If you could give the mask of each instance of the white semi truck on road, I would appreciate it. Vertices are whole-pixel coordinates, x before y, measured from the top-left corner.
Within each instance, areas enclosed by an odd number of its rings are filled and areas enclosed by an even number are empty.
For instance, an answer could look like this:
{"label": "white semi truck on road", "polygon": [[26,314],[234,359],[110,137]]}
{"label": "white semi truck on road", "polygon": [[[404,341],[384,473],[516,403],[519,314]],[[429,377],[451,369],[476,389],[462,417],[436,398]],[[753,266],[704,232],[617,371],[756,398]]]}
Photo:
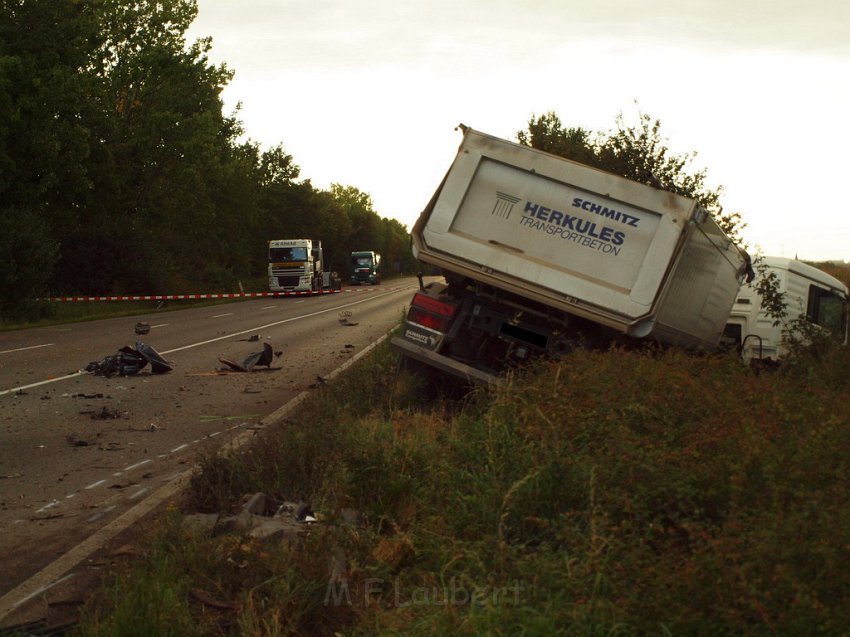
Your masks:
{"label": "white semi truck on road", "polygon": [[326,271],[324,267],[323,252],[321,241],[306,239],[281,239],[268,241],[268,270],[269,288],[271,292],[288,293],[297,293],[335,291],[341,289],[341,281],[336,272]]}

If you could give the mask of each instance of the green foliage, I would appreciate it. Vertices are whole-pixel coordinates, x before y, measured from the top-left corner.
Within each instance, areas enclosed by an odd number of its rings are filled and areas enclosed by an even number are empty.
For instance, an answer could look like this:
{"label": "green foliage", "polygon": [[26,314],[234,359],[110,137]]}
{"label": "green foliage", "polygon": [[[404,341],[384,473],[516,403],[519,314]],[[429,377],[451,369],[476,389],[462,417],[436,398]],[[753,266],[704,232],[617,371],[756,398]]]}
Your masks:
{"label": "green foliage", "polygon": [[[474,393],[461,403],[422,404],[407,374],[395,375],[391,354],[384,348],[373,359],[322,390],[280,429],[247,453],[207,462],[191,493],[216,492],[222,511],[256,489],[283,499],[308,499],[325,523],[314,527],[302,548],[257,544],[235,535],[176,543],[171,550],[193,586],[217,591],[217,597],[242,602],[218,634],[484,634],[599,635],[700,634],[840,635],[850,621],[850,576],[845,567],[850,532],[847,387],[850,353],[835,349],[823,360],[821,378],[754,373],[732,358],[690,357],[680,352],[577,352],[560,362],[541,362],[517,375],[502,389]],[[328,555],[344,555],[347,565],[344,591],[329,588]],[[338,512],[350,506],[364,513],[364,526],[341,525]],[[203,617],[203,608],[187,600],[184,611]],[[149,567],[135,575],[146,582],[156,570]]]}
{"label": "green foliage", "polygon": [[195,622],[185,600],[189,598],[191,579],[190,573],[181,568],[186,557],[191,556],[197,559],[197,553],[191,550],[189,542],[181,545],[186,554],[176,551],[175,538],[160,536],[146,546],[146,556],[144,561],[123,572],[118,573],[113,581],[109,583],[105,598],[97,600],[87,610],[84,623],[75,633],[81,637],[89,635],[124,637],[146,637],[153,635],[188,637],[209,633]]}
{"label": "green foliage", "polygon": [[588,131],[579,127],[565,128],[557,114],[550,112],[536,117],[532,116],[528,123],[528,131],[517,131],[517,139],[520,144],[590,165],[600,167],[592,134]]}
{"label": "green foliage", "polygon": [[38,215],[27,215],[18,210],[0,207],[0,316],[16,320],[37,318],[40,305],[32,300],[46,293],[57,251],[43,222]]}
{"label": "green foliage", "polygon": [[[221,92],[234,75],[225,65],[211,65],[208,56],[212,43],[208,37],[187,43],[185,33],[197,14],[197,0],[122,2],[118,0],[35,2],[4,0],[0,6],[0,203],[3,209],[5,243],[36,248],[34,258],[6,273],[1,310],[7,319],[29,313],[33,295],[83,295],[235,291],[239,283],[265,279],[267,239],[297,237],[323,239],[333,267],[346,271],[347,253],[364,245],[391,256],[389,273],[414,271],[406,229],[396,222],[378,217],[367,194],[335,186],[331,192],[318,191],[307,181],[298,181],[300,169],[281,143],[264,151],[252,141],[240,141],[243,131],[236,112],[227,117],[222,111]],[[15,225],[4,220],[27,219]]]}

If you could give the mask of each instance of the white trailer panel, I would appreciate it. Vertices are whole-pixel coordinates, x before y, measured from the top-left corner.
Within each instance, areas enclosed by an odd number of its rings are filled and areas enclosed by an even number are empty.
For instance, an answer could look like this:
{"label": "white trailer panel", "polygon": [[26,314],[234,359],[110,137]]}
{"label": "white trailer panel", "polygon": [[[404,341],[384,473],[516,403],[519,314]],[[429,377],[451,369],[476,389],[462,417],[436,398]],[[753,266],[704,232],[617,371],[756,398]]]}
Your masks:
{"label": "white trailer panel", "polygon": [[464,138],[454,163],[413,229],[414,254],[420,260],[594,321],[637,337],[652,335],[662,341],[714,347],[719,337],[749,261],[747,255],[732,243],[696,201],[466,128]]}

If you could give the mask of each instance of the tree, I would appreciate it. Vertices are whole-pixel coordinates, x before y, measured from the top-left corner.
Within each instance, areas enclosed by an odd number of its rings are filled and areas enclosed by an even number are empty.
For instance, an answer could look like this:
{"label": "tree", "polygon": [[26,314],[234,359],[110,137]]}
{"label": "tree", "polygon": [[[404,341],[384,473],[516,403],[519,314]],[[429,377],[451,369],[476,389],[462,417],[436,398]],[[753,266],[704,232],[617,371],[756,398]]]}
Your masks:
{"label": "tree", "polygon": [[301,237],[321,239],[336,268],[347,268],[346,253],[365,244],[380,250],[395,236],[374,211],[370,196],[352,187],[333,186],[330,192],[315,189],[309,180],[299,181],[300,168],[281,143],[263,152],[255,142],[238,141],[245,134],[236,112],[225,117],[220,93],[233,76],[228,67],[209,63],[210,38],[187,43],[185,33],[197,14],[197,0],[0,0],[0,227],[0,248],[15,258],[0,277],[0,308],[5,312],[23,296],[42,296],[47,289],[56,294],[88,294],[219,290],[245,278],[260,278],[265,266],[265,242],[270,238]]}
{"label": "tree", "polygon": [[263,153],[260,162],[261,178],[261,182],[263,186],[280,185],[290,185],[297,179],[300,174],[300,167],[294,163],[293,157],[285,152],[282,144],[279,144]]}
{"label": "tree", "polygon": [[0,5],[0,209],[4,271],[0,304],[5,313],[12,312],[15,298],[23,308],[25,299],[44,293],[53,282],[53,268],[59,245],[52,235],[54,220],[71,220],[88,197],[91,184],[86,167],[92,144],[90,125],[95,114],[90,96],[97,91],[94,83],[79,70],[85,67],[96,38],[95,22],[90,4],[66,0],[47,2],[30,2],[23,0],[1,0]]}
{"label": "tree", "polygon": [[0,208],[0,317],[19,319],[33,318],[38,315],[37,309],[34,305],[34,299],[46,292],[49,275],[56,257],[57,247],[50,239],[47,229],[42,219],[37,215],[21,215],[18,210],[10,208]]}
{"label": "tree", "polygon": [[96,81],[97,90],[92,93],[100,115],[91,127],[91,137],[96,140],[88,173],[97,194],[77,210],[76,219],[53,219],[54,233],[62,239],[61,259],[54,282],[73,293],[95,285],[94,291],[166,291],[175,275],[202,281],[208,269],[220,280],[221,267],[209,265],[219,261],[231,265],[234,248],[221,240],[234,238],[233,225],[238,213],[219,209],[231,200],[221,196],[221,183],[242,184],[238,171],[252,171],[233,150],[234,137],[242,131],[236,121],[223,116],[220,92],[233,75],[224,65],[215,66],[208,63],[209,38],[186,44],[185,31],[198,12],[195,0],[134,1],[102,0],[93,4],[99,37],[81,72]]}
{"label": "tree", "polygon": [[581,128],[565,128],[557,114],[550,112],[536,117],[533,114],[528,123],[528,131],[518,131],[517,138],[520,144],[593,166],[599,165],[591,132]]}

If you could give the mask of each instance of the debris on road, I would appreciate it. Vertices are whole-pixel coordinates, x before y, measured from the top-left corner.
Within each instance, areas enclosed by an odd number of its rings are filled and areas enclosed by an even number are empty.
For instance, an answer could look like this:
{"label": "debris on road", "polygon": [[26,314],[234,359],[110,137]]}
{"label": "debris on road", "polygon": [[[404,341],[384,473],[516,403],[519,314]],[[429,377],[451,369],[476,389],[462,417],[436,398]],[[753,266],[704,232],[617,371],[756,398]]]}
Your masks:
{"label": "debris on road", "polygon": [[349,310],[345,310],[340,312],[339,313],[339,321],[341,325],[346,326],[355,326],[360,323],[352,320],[352,312]]}
{"label": "debris on road", "polygon": [[135,333],[139,335],[145,335],[149,333],[151,328],[149,324],[145,322],[138,322],[135,326]]}
{"label": "debris on road", "polygon": [[99,410],[86,410],[78,412],[84,415],[90,415],[91,419],[96,420],[100,420],[117,419],[122,418],[122,413],[117,410],[104,406]]}
{"label": "debris on road", "polygon": [[137,374],[150,363],[151,373],[156,374],[166,373],[173,369],[173,364],[166,360],[151,346],[137,340],[135,349],[128,346],[121,347],[117,353],[106,357],[99,361],[90,362],[84,370],[108,378],[114,375],[125,376]]}
{"label": "debris on road", "polygon": [[246,358],[241,363],[220,357],[219,361],[233,370],[243,372],[250,372],[257,366],[265,366],[269,369],[281,369],[279,368],[272,368],[271,365],[275,358],[282,355],[281,351],[275,352],[269,343],[264,343],[262,351],[253,353]]}
{"label": "debris on road", "polygon": [[75,434],[66,434],[66,440],[70,446],[75,447],[85,447],[94,444],[84,439],[77,438]]}

